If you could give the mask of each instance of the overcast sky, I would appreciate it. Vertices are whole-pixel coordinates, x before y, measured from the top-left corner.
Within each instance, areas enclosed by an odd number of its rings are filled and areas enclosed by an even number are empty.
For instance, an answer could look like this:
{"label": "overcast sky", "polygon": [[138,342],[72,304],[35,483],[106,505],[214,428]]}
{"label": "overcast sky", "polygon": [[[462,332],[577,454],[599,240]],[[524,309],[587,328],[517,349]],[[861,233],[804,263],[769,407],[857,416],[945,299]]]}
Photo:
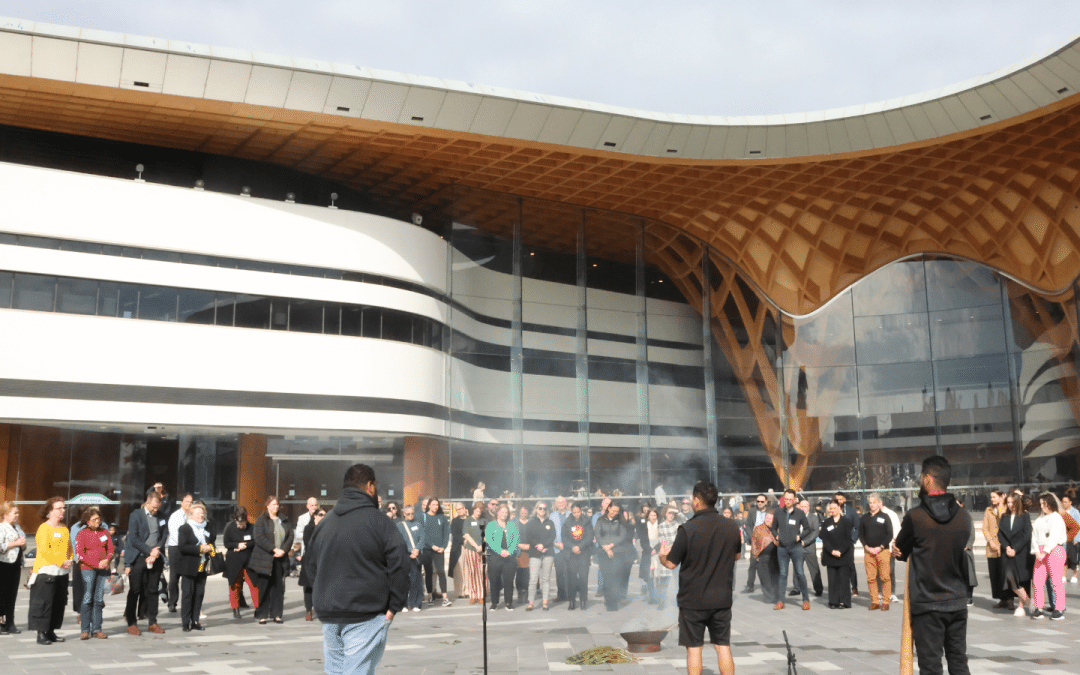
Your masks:
{"label": "overcast sky", "polygon": [[534,0],[530,2],[365,0],[0,0],[0,15],[40,21],[318,59],[665,112],[716,115],[770,114],[818,110],[872,102],[929,90],[988,73],[1080,38],[1080,3],[1076,0],[910,0],[878,1],[776,0],[738,1]]}

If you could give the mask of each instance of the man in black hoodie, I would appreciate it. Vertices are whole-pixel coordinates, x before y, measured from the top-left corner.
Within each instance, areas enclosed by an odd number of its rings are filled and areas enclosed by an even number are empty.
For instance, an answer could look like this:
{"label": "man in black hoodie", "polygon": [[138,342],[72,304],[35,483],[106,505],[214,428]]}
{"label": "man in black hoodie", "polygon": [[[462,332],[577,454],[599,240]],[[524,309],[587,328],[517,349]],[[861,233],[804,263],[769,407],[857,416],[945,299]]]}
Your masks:
{"label": "man in black hoodie", "polygon": [[304,558],[305,571],[312,586],[314,610],[323,624],[325,672],[332,675],[340,673],[374,673],[382,657],[390,622],[405,604],[409,583],[405,545],[393,522],[378,510],[377,483],[373,469],[365,464],[355,464],[345,474],[342,497],[314,530]]}
{"label": "man in black hoodie", "polygon": [[950,675],[969,675],[966,651],[967,605],[967,574],[964,550],[973,526],[971,516],[958,505],[953,495],[945,492],[951,480],[951,466],[943,456],[932,456],[922,462],[920,505],[906,513],[892,548],[894,556],[903,561],[910,559],[908,592],[904,599],[910,605],[911,631],[918,657],[919,670],[922,675],[942,674],[941,656],[944,651]]}

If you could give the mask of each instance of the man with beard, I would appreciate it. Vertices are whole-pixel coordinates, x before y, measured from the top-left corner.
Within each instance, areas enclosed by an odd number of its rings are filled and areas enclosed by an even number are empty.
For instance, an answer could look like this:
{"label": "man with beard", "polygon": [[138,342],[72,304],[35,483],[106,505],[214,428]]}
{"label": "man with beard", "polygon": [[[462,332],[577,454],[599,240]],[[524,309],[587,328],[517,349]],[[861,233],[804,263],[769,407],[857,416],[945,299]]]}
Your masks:
{"label": "man with beard", "polygon": [[346,471],[342,496],[313,532],[304,559],[305,571],[313,588],[313,603],[316,614],[323,625],[324,669],[330,675],[360,673],[373,674],[382,657],[391,621],[404,606],[409,586],[405,545],[392,520],[382,515],[377,506],[377,482],[373,469],[365,464],[355,464]]}
{"label": "man with beard", "polygon": [[966,651],[967,609],[967,565],[965,551],[973,527],[971,516],[959,506],[953,495],[945,492],[951,480],[951,467],[947,459],[941,456],[931,456],[922,462],[920,505],[906,512],[892,548],[893,555],[902,561],[910,560],[908,590],[905,600],[910,610],[910,626],[920,672],[924,675],[936,675],[942,672],[941,658],[944,651],[950,675],[969,675]]}

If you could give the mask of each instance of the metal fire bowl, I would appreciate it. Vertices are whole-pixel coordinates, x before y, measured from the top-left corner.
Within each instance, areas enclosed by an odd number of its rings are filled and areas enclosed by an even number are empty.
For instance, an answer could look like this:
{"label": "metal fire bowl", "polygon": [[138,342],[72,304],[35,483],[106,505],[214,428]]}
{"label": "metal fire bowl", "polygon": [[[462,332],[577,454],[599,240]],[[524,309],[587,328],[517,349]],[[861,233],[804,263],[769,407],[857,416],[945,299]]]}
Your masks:
{"label": "metal fire bowl", "polygon": [[644,653],[657,652],[661,650],[661,643],[668,633],[667,629],[662,631],[650,631],[628,632],[620,633],[621,637],[628,642],[627,650],[632,653]]}

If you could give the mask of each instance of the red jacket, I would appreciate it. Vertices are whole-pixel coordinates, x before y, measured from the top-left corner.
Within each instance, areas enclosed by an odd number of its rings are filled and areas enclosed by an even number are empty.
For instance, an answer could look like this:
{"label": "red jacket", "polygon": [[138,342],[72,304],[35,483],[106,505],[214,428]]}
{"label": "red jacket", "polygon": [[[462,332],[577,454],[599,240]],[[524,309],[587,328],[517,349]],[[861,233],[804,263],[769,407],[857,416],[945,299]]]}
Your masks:
{"label": "red jacket", "polygon": [[111,537],[106,529],[91,530],[90,528],[84,528],[77,533],[75,547],[81,570],[96,570],[101,561],[113,558],[115,548]]}

